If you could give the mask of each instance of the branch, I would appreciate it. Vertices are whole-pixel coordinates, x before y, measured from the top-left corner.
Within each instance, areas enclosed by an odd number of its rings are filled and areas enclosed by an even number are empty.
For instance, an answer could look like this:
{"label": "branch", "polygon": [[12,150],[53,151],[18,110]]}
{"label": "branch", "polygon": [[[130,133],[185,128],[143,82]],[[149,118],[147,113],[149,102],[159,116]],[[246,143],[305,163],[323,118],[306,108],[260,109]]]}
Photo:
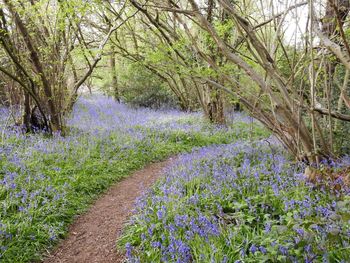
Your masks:
{"label": "branch", "polygon": [[[337,23],[339,28],[341,38],[343,39],[344,43],[345,46],[349,56],[350,54],[350,49],[348,41],[347,41],[343,27],[344,21],[342,21],[342,17],[334,1],[335,0],[330,0],[330,4],[334,10],[334,11],[336,14]],[[349,11],[349,9],[346,10]]]}
{"label": "branch", "polygon": [[10,72],[8,71],[4,68],[0,66],[0,71],[16,82],[21,86],[22,86],[25,91],[31,96],[35,103],[44,120],[45,126],[48,127],[48,121],[39,101],[36,95],[37,94],[34,94],[33,90],[29,88],[18,78]]}
{"label": "branch", "polygon": [[102,58],[103,50],[111,36],[116,30],[126,23],[126,21],[135,16],[139,11],[136,11],[135,13],[128,17],[119,24],[114,25],[109,31],[102,43],[100,45],[98,50],[98,54],[96,55],[94,60],[89,69],[79,81],[74,85],[73,90],[73,95],[76,94],[79,88],[86,80],[91,74],[97,65],[98,63]]}
{"label": "branch", "polygon": [[171,12],[176,13],[184,14],[189,15],[193,15],[193,11],[189,10],[184,10],[177,8],[172,8],[164,6],[147,5],[145,5],[143,6],[157,8],[162,10],[163,11]]}
{"label": "branch", "polygon": [[314,30],[319,38],[320,38],[322,44],[332,52],[343,64],[349,71],[350,69],[350,58],[348,54],[346,53],[344,54],[341,47],[337,44],[329,39],[327,36],[317,29],[315,28]]}
{"label": "branch", "polygon": [[291,6],[282,12],[281,12],[277,14],[265,21],[253,27],[254,30],[259,28],[271,22],[277,18],[278,18],[283,15],[284,15],[290,11],[297,8],[308,4],[308,3],[306,0],[305,2],[299,3]]}
{"label": "branch", "polygon": [[330,115],[335,118],[341,120],[345,121],[349,121],[350,123],[350,115],[343,114],[338,112],[333,112],[335,111],[330,112],[326,109],[318,107],[313,109],[315,110],[314,111],[318,112],[323,115]]}

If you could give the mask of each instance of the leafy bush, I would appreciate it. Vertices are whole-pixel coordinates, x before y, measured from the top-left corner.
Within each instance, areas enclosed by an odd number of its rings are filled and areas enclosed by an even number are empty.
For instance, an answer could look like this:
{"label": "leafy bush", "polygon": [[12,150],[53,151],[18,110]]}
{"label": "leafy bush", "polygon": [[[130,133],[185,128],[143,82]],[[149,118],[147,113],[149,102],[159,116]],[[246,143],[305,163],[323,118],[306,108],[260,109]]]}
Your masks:
{"label": "leafy bush", "polygon": [[176,98],[163,81],[156,76],[142,65],[135,63],[128,65],[122,72],[120,83],[122,97],[125,102],[135,106],[148,107],[157,109],[162,108],[177,108],[177,102]]}

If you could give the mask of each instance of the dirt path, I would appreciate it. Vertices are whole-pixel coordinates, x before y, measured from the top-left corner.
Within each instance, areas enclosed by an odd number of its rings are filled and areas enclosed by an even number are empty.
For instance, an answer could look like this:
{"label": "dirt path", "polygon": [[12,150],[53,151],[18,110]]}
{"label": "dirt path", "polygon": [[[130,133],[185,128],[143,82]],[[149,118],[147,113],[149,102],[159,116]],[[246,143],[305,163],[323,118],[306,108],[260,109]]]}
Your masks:
{"label": "dirt path", "polygon": [[121,233],[122,227],[130,215],[132,208],[133,210],[135,200],[161,176],[163,169],[173,161],[173,158],[166,161],[152,164],[139,171],[112,186],[105,194],[94,203],[86,213],[81,216],[71,225],[67,238],[61,242],[58,246],[44,261],[44,263],[61,263],[66,262],[72,263],[76,262],[83,263],[94,263],[123,262],[123,255],[117,253],[115,247],[116,241]]}

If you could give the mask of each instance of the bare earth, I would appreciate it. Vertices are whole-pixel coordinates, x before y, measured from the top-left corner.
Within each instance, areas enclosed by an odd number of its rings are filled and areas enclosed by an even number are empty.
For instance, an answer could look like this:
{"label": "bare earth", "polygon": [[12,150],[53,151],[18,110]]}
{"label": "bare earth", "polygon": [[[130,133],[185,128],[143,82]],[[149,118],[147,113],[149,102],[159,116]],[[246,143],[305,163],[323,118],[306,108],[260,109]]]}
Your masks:
{"label": "bare earth", "polygon": [[78,263],[93,263],[124,262],[123,255],[116,251],[116,239],[120,236],[123,225],[127,220],[130,215],[135,203],[136,199],[146,190],[162,175],[163,169],[171,163],[174,159],[169,159],[166,161],[151,164],[112,186],[105,194],[94,203],[86,213],[82,215],[71,225],[67,238],[61,242],[55,250],[50,253],[44,261],[44,263]]}

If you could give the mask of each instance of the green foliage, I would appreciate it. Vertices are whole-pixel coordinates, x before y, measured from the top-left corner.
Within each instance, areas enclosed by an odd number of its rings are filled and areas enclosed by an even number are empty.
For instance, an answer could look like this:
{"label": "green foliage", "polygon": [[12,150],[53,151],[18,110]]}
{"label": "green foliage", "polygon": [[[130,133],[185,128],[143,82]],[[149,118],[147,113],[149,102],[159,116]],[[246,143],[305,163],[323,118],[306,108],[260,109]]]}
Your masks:
{"label": "green foliage", "polygon": [[139,106],[156,108],[167,107],[176,107],[176,99],[173,93],[171,93],[165,84],[155,75],[147,69],[138,63],[133,63],[128,65],[124,68],[123,72],[120,76],[119,82],[120,92],[124,101],[133,105]]}
{"label": "green foliage", "polygon": [[234,23],[233,20],[225,20],[224,22],[220,21],[215,21],[214,26],[215,24],[215,29],[216,29],[219,36],[223,38],[227,38],[227,36],[232,37],[232,32],[234,27]]}

